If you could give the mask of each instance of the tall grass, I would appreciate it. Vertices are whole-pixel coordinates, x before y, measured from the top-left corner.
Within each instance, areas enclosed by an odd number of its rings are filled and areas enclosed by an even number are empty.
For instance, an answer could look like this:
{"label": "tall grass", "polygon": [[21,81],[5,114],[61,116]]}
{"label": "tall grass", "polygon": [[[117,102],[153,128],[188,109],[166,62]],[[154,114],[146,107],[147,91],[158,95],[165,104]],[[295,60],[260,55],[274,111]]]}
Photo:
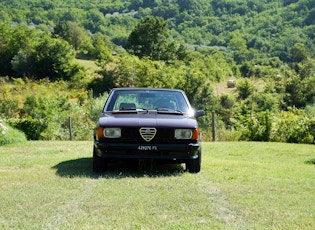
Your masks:
{"label": "tall grass", "polygon": [[315,181],[314,166],[315,151],[314,146],[289,144],[242,142],[203,143],[202,171],[197,174],[186,173],[183,165],[169,165],[155,166],[149,164],[142,168],[135,164],[124,162],[118,162],[110,165],[110,170],[103,174],[96,174],[91,171],[92,157],[92,142],[43,142],[39,141],[0,147],[0,229],[7,229],[205,229],[315,229],[315,223]]}

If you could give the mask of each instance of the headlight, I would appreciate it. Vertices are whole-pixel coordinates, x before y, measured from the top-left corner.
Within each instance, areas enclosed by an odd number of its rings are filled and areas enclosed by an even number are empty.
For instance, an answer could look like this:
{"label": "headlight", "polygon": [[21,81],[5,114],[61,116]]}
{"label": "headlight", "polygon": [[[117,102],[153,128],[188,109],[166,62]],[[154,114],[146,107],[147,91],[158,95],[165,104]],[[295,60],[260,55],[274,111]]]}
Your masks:
{"label": "headlight", "polygon": [[175,138],[178,139],[191,139],[192,137],[192,130],[190,129],[175,129]]}
{"label": "headlight", "polygon": [[121,129],[119,128],[104,128],[104,129],[103,133],[105,138],[120,138],[121,136]]}

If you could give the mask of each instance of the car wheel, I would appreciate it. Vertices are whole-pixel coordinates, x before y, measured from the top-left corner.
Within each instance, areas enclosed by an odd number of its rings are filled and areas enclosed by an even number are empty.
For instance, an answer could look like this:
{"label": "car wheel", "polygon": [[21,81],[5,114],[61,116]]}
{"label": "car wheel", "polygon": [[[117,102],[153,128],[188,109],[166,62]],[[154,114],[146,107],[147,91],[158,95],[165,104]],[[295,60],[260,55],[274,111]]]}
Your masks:
{"label": "car wheel", "polygon": [[201,168],[201,150],[199,150],[198,154],[198,158],[196,159],[190,160],[186,162],[186,170],[190,172],[191,173],[196,173],[200,172]]}
{"label": "car wheel", "polygon": [[96,172],[102,172],[106,171],[108,164],[107,165],[107,160],[103,158],[97,156],[96,151],[94,146],[93,153],[93,171]]}

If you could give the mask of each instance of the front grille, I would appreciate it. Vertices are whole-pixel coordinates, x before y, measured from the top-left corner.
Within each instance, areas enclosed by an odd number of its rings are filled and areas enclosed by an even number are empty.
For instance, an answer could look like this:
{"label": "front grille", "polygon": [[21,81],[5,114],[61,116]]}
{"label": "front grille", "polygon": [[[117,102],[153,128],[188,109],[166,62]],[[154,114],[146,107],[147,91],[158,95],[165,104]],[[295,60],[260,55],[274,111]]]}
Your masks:
{"label": "front grille", "polygon": [[151,144],[158,143],[163,143],[167,144],[172,143],[178,143],[176,144],[183,143],[192,143],[192,141],[190,140],[179,140],[174,138],[174,129],[166,128],[156,128],[156,133],[152,140],[148,141],[147,141],[142,138],[139,129],[141,128],[122,128],[121,133],[121,138],[115,139],[110,139],[110,142],[123,143],[153,143]]}

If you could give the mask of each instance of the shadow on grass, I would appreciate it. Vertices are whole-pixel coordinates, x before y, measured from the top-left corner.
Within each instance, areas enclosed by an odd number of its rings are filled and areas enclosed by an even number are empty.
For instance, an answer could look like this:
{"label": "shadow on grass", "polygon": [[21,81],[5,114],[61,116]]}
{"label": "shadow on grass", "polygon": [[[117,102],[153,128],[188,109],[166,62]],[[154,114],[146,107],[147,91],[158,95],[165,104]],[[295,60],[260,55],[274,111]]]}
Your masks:
{"label": "shadow on grass", "polygon": [[310,165],[315,164],[315,158],[313,159],[311,159],[304,162],[307,164],[312,164]]}
{"label": "shadow on grass", "polygon": [[56,174],[61,177],[74,178],[78,177],[101,178],[112,178],[141,177],[157,177],[178,176],[182,175],[185,171],[181,164],[156,164],[149,161],[144,162],[140,162],[136,160],[115,161],[109,164],[108,170],[103,173],[97,173],[93,172],[92,167],[92,158],[80,158],[76,159],[62,162],[52,167],[52,168],[56,170]]}

